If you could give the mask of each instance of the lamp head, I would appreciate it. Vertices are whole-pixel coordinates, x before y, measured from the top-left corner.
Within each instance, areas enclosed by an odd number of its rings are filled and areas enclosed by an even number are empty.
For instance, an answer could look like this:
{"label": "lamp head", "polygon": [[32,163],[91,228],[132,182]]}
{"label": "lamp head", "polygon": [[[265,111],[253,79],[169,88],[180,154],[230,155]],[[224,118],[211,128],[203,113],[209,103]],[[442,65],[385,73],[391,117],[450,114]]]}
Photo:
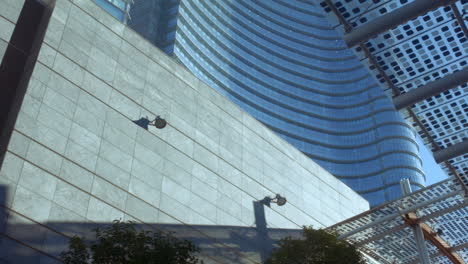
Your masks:
{"label": "lamp head", "polygon": [[275,197],[276,201],[276,202],[278,206],[282,206],[286,204],[287,203],[287,199],[284,197],[278,194],[277,193]]}
{"label": "lamp head", "polygon": [[162,118],[159,116],[157,116],[153,122],[155,127],[159,129],[160,129],[164,128],[167,124],[166,120]]}
{"label": "lamp head", "polygon": [[286,198],[278,194],[275,194],[277,195],[273,198],[267,196],[261,200],[259,202],[269,207],[271,203],[275,203],[279,206],[282,206],[286,204],[287,200]]}

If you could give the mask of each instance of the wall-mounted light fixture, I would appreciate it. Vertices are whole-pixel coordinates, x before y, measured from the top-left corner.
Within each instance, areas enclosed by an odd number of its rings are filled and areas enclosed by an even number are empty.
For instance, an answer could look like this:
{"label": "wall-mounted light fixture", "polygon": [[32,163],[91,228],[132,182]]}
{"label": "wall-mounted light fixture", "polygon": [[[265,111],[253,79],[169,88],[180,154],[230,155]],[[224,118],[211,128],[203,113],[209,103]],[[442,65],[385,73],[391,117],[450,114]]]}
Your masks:
{"label": "wall-mounted light fixture", "polygon": [[279,194],[275,194],[277,195],[273,198],[267,196],[261,200],[259,202],[269,207],[271,203],[275,203],[279,206],[282,206],[286,204],[287,200],[287,199]]}
{"label": "wall-mounted light fixture", "polygon": [[155,126],[156,128],[160,129],[164,128],[167,124],[166,120],[160,117],[161,116],[155,116],[157,117],[153,120],[151,121],[147,118],[149,117],[143,117],[138,120],[134,120],[133,122],[139,126],[147,130],[149,125]]}

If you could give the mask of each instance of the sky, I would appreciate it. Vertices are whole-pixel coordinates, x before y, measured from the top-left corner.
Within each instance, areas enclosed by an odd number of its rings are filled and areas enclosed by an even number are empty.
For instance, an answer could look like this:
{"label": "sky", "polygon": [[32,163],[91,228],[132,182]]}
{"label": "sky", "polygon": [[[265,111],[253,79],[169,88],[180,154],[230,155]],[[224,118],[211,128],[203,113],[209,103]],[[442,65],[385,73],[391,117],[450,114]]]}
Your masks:
{"label": "sky", "polygon": [[426,182],[427,186],[443,180],[447,178],[448,177],[447,175],[434,160],[431,151],[423,144],[421,139],[420,139],[418,135],[417,140],[420,150],[420,155],[422,159],[423,163],[423,170],[426,176]]}

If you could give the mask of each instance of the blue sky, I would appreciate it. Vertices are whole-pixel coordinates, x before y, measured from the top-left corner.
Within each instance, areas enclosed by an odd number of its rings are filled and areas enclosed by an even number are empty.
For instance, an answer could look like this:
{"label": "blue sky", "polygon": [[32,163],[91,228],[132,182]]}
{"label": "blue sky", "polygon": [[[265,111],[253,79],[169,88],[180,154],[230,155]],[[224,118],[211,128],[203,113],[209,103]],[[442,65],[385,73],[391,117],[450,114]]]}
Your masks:
{"label": "blue sky", "polygon": [[420,150],[420,154],[423,162],[423,171],[425,172],[427,181],[427,186],[445,179],[448,177],[447,175],[434,160],[431,151],[423,144],[421,139],[417,136],[417,141],[419,145]]}

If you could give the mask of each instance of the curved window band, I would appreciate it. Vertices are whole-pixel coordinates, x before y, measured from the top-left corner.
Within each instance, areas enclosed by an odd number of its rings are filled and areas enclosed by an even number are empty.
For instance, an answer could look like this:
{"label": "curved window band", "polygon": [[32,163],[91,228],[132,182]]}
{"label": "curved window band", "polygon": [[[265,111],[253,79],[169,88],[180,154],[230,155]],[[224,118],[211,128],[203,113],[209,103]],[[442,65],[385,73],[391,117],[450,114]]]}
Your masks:
{"label": "curved window band", "polygon": [[[320,131],[325,131],[328,133],[338,133],[335,131],[329,131],[322,129],[309,125],[295,121],[278,114],[258,105],[250,100],[237,94],[237,92],[229,88],[223,84],[221,84],[221,88],[227,92],[232,96],[245,103],[265,113],[289,123],[308,129]],[[348,132],[349,133],[339,132],[339,133],[344,135],[347,134],[356,134],[362,131],[362,129],[358,131]],[[410,128],[406,123],[402,122],[394,122],[394,124],[401,125]],[[200,67],[199,70],[204,72],[205,74],[210,75],[210,73],[203,69],[203,67]],[[212,77],[211,80],[215,82],[219,83],[216,78]],[[198,62],[192,59],[192,63],[198,64]],[[237,80],[233,79],[231,80],[237,83]],[[187,53],[186,54],[187,56],[191,56]],[[368,131],[371,129],[365,129]],[[390,111],[394,109],[389,109]]]}
{"label": "curved window band", "polygon": [[[341,56],[336,58],[319,56],[315,54],[308,53],[298,50],[290,50],[294,53],[305,57],[311,59],[315,59],[320,61],[329,62],[338,62],[343,61],[354,60],[357,58],[353,55],[345,56]],[[222,25],[227,28],[238,36],[242,36],[243,39],[246,40],[248,39],[251,44],[260,46],[261,48],[273,53],[279,56],[277,51],[256,41],[247,35],[231,25],[224,22],[226,21],[219,21],[224,24]],[[193,6],[194,11],[198,13],[203,19],[209,20],[206,14],[200,10],[199,10],[197,6]],[[281,44],[282,43],[277,43],[280,47],[286,50],[289,50],[289,46]],[[213,12],[210,7],[206,6],[205,9],[210,11],[208,12]],[[237,18],[233,17],[233,21],[237,22]],[[218,15],[210,13],[211,16],[216,16]],[[185,10],[189,13],[192,12],[189,10]],[[221,31],[225,34],[225,32]]]}
{"label": "curved window band", "polygon": [[[307,10],[301,8],[296,5],[292,4],[288,2],[284,2],[276,0],[271,0],[274,2],[275,2],[280,5],[285,6],[291,9],[293,9],[299,12],[306,14],[313,15],[315,16],[318,13],[311,12]],[[316,7],[312,2],[311,5],[312,7]],[[320,17],[325,17],[321,14],[319,14]],[[287,0],[289,1],[291,0]]]}
{"label": "curved window band", "polygon": [[[276,91],[280,92],[288,97],[288,94],[281,90],[254,76],[237,66],[231,65],[231,67],[235,69],[240,74],[248,75],[250,77],[249,80],[253,81],[258,84]],[[231,76],[225,70],[219,67],[217,63],[213,63],[209,57],[202,53],[201,55],[207,62],[211,62],[210,65],[215,68],[226,76]],[[377,86],[373,83],[371,85],[364,88],[356,91],[356,95],[357,94],[375,87]],[[298,88],[303,88],[303,91],[307,89],[308,93],[311,89],[305,86],[301,87],[294,83],[290,84],[283,82],[285,84],[291,85],[291,87]],[[242,85],[244,84],[236,78],[231,77],[232,81]],[[327,95],[332,94],[337,97],[344,94],[336,93],[327,93]],[[195,44],[189,39],[185,39],[190,45]],[[192,57],[192,61],[196,62],[195,61]],[[190,54],[187,51],[186,54]],[[316,92],[319,90],[313,90]],[[193,56],[187,55],[191,57]],[[363,98],[364,100],[367,98]],[[351,84],[351,82],[348,83]],[[272,76],[275,77],[277,76]],[[282,80],[277,80],[280,81]],[[320,91],[323,92],[325,91]]]}
{"label": "curved window band", "polygon": [[[305,36],[311,37],[323,40],[335,40],[343,41],[338,35],[336,31],[330,26],[325,26],[309,23],[305,25],[300,21],[290,16],[286,18],[294,23],[301,24],[304,26],[309,27],[323,31],[327,31],[332,32],[335,36],[331,37],[327,37],[312,33],[292,26],[283,22],[277,20],[269,16],[262,11],[258,11],[256,8],[248,7],[244,7],[244,11],[249,9],[253,11],[257,15],[275,24],[280,28],[283,28],[288,30],[292,30],[301,34]],[[240,14],[245,16],[243,17],[248,17],[252,19],[253,18],[244,12],[239,8],[233,4],[229,4],[229,8],[236,10]],[[277,15],[279,15],[269,8],[264,6],[260,1],[256,2],[265,9]],[[243,6],[243,2],[237,2]],[[275,30],[274,27],[270,29]]]}
{"label": "curved window band", "polygon": [[[235,39],[229,36],[222,32],[223,37],[227,39],[237,47],[243,51],[251,56],[268,64],[275,65],[275,67],[282,70],[301,77],[310,79],[310,76],[302,73],[298,71],[294,71],[277,63],[257,54],[249,49],[241,43]],[[215,37],[212,33],[196,20],[192,20],[192,22],[188,23],[183,16],[180,19],[183,25],[190,29],[194,33],[198,32],[190,25],[194,24],[198,27],[204,30],[204,34],[210,37],[210,40],[214,42],[225,50],[231,51],[229,54],[246,63],[247,59],[240,56],[234,52],[232,52],[232,49],[222,42],[219,38]],[[342,68],[338,69],[332,68],[324,68],[311,65],[307,65],[303,63],[299,63],[298,61],[292,61],[289,57],[282,56],[282,58],[285,58],[288,62],[298,66],[303,67],[321,72],[334,73],[341,73],[359,70],[365,70],[364,65],[357,65],[353,67],[349,68]],[[214,51],[216,50],[213,48],[206,42],[205,37],[199,36],[198,34],[193,36],[201,43],[205,43],[206,48]]]}
{"label": "curved window band", "polygon": [[[335,92],[331,92],[324,90],[313,89],[309,86],[299,85],[295,83],[292,83],[288,81],[282,81],[286,85],[290,85],[290,86],[303,91],[317,93],[322,95],[338,97],[347,96],[353,95],[365,92],[373,88],[379,87],[376,83],[372,82],[368,85],[363,88],[355,90],[348,92],[341,93]],[[356,79],[339,82],[332,83],[325,80],[313,79],[315,81],[323,81],[323,85],[344,84],[353,84],[354,82],[361,81],[370,77],[368,74],[363,76]],[[274,89],[279,91],[281,90],[275,88],[269,84],[249,74],[253,78],[259,83],[269,88]],[[195,45],[183,32],[179,32],[180,36],[191,45]],[[225,71],[219,67],[216,63],[209,63],[214,67],[215,67],[220,71]],[[241,74],[247,73],[246,71],[239,68],[240,67],[234,67],[239,70]],[[209,59],[205,54],[201,53],[201,54],[205,59]],[[188,53],[186,52],[187,56],[193,57]],[[183,45],[178,45],[184,50]],[[176,45],[181,42],[176,41]],[[192,58],[192,61],[197,61]],[[338,90],[338,87],[334,88]]]}
{"label": "curved window band", "polygon": [[[303,62],[295,60],[294,59],[275,52],[269,52],[269,54],[274,54],[278,58],[284,59],[290,63],[310,69],[315,70],[322,72],[335,73],[348,72],[353,71],[364,68],[363,64],[358,64],[350,68],[324,68],[313,65],[307,64]],[[241,48],[245,52],[267,63],[274,63],[278,68],[282,66],[273,61],[269,61],[268,58],[264,58],[263,56],[259,56],[254,52],[249,49],[237,40],[229,35],[222,31],[218,31],[224,38],[228,40],[232,43],[236,45],[236,47]],[[210,36],[211,40],[215,42],[219,45],[225,47],[226,49],[231,50],[227,45],[223,43],[216,37],[209,31],[211,30],[206,29],[204,25],[199,23],[198,19],[192,20],[192,23],[187,23],[183,17],[181,17],[181,21],[186,23],[186,27],[192,28],[190,24],[194,23],[200,28],[205,30],[204,33]],[[230,53],[233,55],[238,55],[233,52]],[[206,42],[203,37],[200,39]],[[187,13],[191,13],[188,10]]]}
{"label": "curved window band", "polygon": [[375,177],[385,172],[397,169],[405,169],[412,170],[418,173],[424,177],[425,180],[424,172],[422,171],[418,168],[410,166],[393,166],[391,167],[384,168],[374,172],[365,174],[349,176],[350,175],[332,174],[337,178],[345,180],[350,179],[361,179]]}
{"label": "curved window band", "polygon": [[419,147],[416,141],[408,137],[402,136],[390,136],[380,137],[371,142],[367,142],[363,144],[349,145],[334,145],[329,143],[325,143],[296,135],[286,131],[279,129],[268,124],[264,124],[269,128],[279,134],[286,135],[284,136],[292,137],[300,141],[306,142],[315,145],[320,145],[324,147],[338,149],[357,149],[366,147],[371,146],[377,144],[386,140],[395,139],[399,139],[411,142],[417,149]]}
{"label": "curved window band", "polygon": [[[260,32],[257,30],[252,29],[252,28],[234,16],[231,17],[231,19],[240,25],[253,34],[260,35],[262,35],[264,39],[268,40],[270,43],[275,45],[276,46],[281,47],[286,49],[290,49],[291,47],[282,43],[272,39],[265,35],[259,34]],[[324,51],[346,51],[348,47],[344,46],[342,47],[344,48],[336,49],[332,49],[325,47],[320,46],[312,45],[311,46],[309,42],[309,47]],[[205,3],[203,3],[205,9],[211,12],[210,15],[213,16],[217,17],[216,13],[212,13],[215,12]],[[310,56],[314,56],[312,53],[305,52],[299,49],[295,49],[291,51],[294,51],[295,53],[302,54],[309,54]],[[220,10],[225,10],[223,6],[218,4],[215,0],[215,2],[211,3],[218,8]],[[227,24],[225,24],[225,26],[232,30],[234,28],[233,27]],[[287,41],[294,42],[294,40],[287,37]],[[351,55],[350,58],[356,59],[355,55]],[[200,15],[201,15],[205,12],[201,12]],[[228,13],[224,15],[227,16]],[[316,55],[315,55],[316,58],[318,56]]]}
{"label": "curved window band", "polygon": [[[292,107],[287,105],[268,97],[261,93],[258,93],[257,91],[246,86],[238,80],[231,77],[230,79],[238,85],[242,87],[246,90],[267,101],[278,106],[280,106],[296,113],[305,115],[311,117],[328,121],[332,121],[339,122],[337,121],[346,122],[356,121],[364,119],[369,118],[378,113],[385,112],[393,112],[395,111],[394,107],[385,108],[366,113],[364,116],[360,116],[352,118],[335,118],[327,116],[324,116],[309,112],[307,112],[301,109]],[[267,108],[260,106],[256,103],[250,102],[251,105],[259,109],[263,109],[262,112],[268,113],[272,116],[280,117],[282,119],[291,123],[296,122],[281,115],[268,110]],[[234,97],[234,95],[240,99],[248,104],[248,99],[243,96],[241,96],[234,90],[224,86],[225,90],[230,92]],[[214,68],[215,68],[225,74],[222,75],[228,78],[229,74],[222,69],[220,69],[214,64],[212,64]],[[196,63],[195,59],[193,62]],[[265,85],[267,84],[262,81]]]}
{"label": "curved window band", "polygon": [[420,162],[420,165],[422,165],[422,161],[420,157],[412,152],[401,150],[398,151],[391,151],[381,152],[371,157],[363,159],[357,160],[344,160],[325,158],[325,157],[314,154],[308,153],[304,151],[301,152],[303,152],[308,156],[314,160],[319,160],[328,162],[336,164],[349,164],[347,165],[356,164],[367,162],[376,161],[388,155],[397,154],[404,154],[412,156]]}

